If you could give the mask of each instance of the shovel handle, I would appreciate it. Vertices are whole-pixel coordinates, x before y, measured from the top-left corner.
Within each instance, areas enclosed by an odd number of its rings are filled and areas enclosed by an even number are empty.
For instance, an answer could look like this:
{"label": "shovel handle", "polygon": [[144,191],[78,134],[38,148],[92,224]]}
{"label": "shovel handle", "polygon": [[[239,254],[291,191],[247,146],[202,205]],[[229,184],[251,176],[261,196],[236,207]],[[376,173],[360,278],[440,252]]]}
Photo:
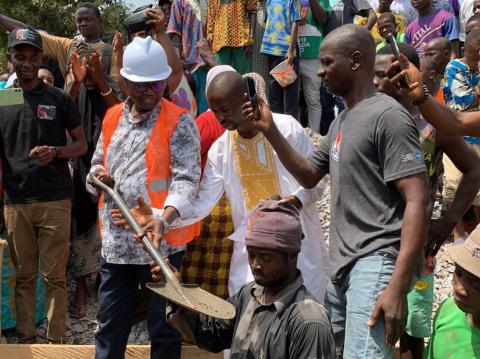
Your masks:
{"label": "shovel handle", "polygon": [[[138,223],[121,197],[116,191],[105,184],[97,178],[91,173],[88,176],[90,182],[101,188],[105,192],[112,198],[127,221],[136,234],[142,234],[143,232],[142,227]],[[178,280],[168,265],[148,237],[144,235],[140,239],[146,251],[161,269],[166,281],[178,283]]]}

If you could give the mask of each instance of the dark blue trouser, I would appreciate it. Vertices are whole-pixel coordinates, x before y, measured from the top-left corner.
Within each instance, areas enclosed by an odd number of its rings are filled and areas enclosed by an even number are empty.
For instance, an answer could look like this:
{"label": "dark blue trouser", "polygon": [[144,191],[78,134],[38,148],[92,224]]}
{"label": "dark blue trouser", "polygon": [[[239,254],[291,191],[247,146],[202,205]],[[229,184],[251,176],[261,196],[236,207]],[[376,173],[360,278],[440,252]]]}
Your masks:
{"label": "dark blue trouser", "polygon": [[[269,75],[269,104],[272,112],[290,115],[299,120],[299,114],[298,107],[299,103],[299,80],[298,78],[291,84],[284,88],[274,79],[272,75]],[[268,72],[286,59],[282,56],[267,55],[268,61]],[[294,70],[298,75],[299,71],[299,62],[298,57],[295,57],[293,63]]]}
{"label": "dark blue trouser", "polygon": [[[145,284],[151,281],[151,274],[149,265],[132,265],[112,264],[105,262],[102,257],[100,266],[101,282],[98,293],[99,308],[97,317],[98,321],[98,329],[95,335],[95,359],[123,359],[129,334],[133,323],[136,306],[136,293],[140,283],[147,312],[147,326],[151,340],[151,359],[158,359],[180,359],[181,353],[181,335],[167,323],[165,315],[165,303],[164,299],[146,288]],[[170,264],[179,268],[183,252],[179,252],[169,257]]]}

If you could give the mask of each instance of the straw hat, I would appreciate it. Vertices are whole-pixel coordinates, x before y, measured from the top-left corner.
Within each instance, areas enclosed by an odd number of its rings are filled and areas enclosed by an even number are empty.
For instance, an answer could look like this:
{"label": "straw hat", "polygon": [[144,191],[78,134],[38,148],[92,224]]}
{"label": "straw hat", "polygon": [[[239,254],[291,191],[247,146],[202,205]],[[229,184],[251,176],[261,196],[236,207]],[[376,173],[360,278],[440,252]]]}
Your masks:
{"label": "straw hat", "polygon": [[480,278],[480,224],[470,235],[463,244],[455,245],[451,246],[447,250],[453,261],[461,267],[475,276]]}

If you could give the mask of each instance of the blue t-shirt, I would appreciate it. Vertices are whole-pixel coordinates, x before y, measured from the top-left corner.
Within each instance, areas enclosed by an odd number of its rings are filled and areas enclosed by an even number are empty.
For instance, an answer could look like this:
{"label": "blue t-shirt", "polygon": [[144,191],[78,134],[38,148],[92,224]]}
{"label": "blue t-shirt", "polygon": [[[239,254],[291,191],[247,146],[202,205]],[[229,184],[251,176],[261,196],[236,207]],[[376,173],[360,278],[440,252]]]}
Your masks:
{"label": "blue t-shirt", "polygon": [[267,0],[267,18],[265,30],[260,53],[282,57],[286,55],[291,42],[291,23],[301,20],[300,9],[300,0]]}

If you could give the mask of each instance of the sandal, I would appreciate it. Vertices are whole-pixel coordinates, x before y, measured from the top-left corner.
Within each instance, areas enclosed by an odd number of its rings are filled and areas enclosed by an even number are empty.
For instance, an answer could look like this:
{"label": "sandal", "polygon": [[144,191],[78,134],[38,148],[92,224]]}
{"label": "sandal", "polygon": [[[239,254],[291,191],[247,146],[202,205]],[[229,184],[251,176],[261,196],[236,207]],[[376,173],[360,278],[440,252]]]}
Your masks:
{"label": "sandal", "polygon": [[86,316],[86,304],[78,304],[72,303],[69,310],[70,316],[71,318],[80,319]]}

